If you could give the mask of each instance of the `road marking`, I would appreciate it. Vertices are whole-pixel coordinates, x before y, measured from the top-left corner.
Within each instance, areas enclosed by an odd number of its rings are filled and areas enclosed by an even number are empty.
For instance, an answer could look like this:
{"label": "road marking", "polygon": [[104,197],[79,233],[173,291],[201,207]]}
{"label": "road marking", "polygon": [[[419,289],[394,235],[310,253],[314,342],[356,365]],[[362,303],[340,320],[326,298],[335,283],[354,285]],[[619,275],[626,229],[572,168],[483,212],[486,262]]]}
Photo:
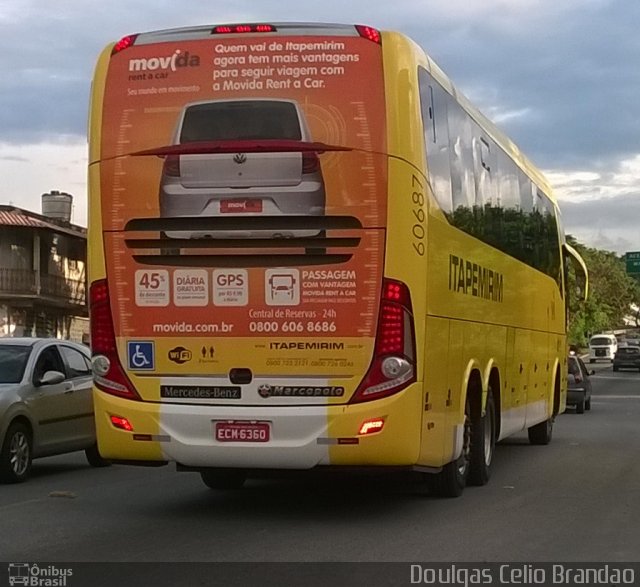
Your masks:
{"label": "road marking", "polygon": [[600,375],[596,373],[596,374],[591,377],[593,377],[598,379],[609,380],[615,380],[619,381],[624,380],[635,380],[638,378],[636,377],[626,377],[623,375],[631,375],[630,373],[628,374],[622,374],[618,376],[600,376]]}
{"label": "road marking", "polygon": [[602,400],[611,399],[640,399],[640,395],[594,395],[593,398],[598,400],[598,401]]}

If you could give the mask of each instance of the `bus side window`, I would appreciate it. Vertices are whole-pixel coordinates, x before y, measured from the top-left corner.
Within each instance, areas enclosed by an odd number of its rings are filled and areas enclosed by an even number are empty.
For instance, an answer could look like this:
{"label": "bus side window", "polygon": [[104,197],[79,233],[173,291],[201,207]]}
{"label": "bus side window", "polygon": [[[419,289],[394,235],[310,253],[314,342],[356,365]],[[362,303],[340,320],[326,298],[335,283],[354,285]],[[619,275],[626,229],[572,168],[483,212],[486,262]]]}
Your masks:
{"label": "bus side window", "polygon": [[[492,171],[495,167],[492,157],[493,154],[488,140],[482,137],[473,139],[473,148],[474,168],[476,188],[476,205],[484,207],[485,205],[496,206],[496,201],[494,185],[494,175]],[[481,130],[477,128],[478,132]]]}
{"label": "bus side window", "polygon": [[476,188],[474,168],[473,140],[475,127],[465,110],[451,99],[448,105],[447,114],[449,133],[452,195],[454,212],[459,208],[471,210],[476,203]]}
{"label": "bus side window", "polygon": [[452,212],[451,183],[449,153],[449,136],[447,122],[447,108],[448,94],[421,66],[418,70],[422,120],[424,132],[424,142],[427,159],[428,176],[436,199],[443,212]]}

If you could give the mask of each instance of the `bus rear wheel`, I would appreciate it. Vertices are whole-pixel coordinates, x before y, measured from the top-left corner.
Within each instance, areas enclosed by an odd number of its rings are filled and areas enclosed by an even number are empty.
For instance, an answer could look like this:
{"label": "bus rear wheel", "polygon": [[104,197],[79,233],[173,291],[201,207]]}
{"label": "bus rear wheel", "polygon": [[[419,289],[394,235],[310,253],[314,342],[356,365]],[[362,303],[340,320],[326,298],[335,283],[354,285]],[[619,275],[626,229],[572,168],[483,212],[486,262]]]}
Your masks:
{"label": "bus rear wheel", "polygon": [[240,469],[229,469],[211,468],[200,472],[201,478],[205,485],[211,489],[220,490],[236,490],[242,488],[246,479],[246,475],[244,471]]}
{"label": "bus rear wheel", "polygon": [[455,460],[445,465],[439,473],[429,476],[428,481],[430,493],[439,497],[459,497],[463,492],[466,485],[470,470],[471,446],[472,426],[469,401],[467,401],[465,408],[465,417],[463,437],[463,446],[460,456]]}
{"label": "bus rear wheel", "polygon": [[472,422],[471,431],[470,460],[469,476],[468,483],[471,485],[481,486],[487,484],[490,478],[492,461],[495,447],[496,427],[495,406],[492,392],[490,388],[487,395],[485,412],[484,415],[480,415]]}
{"label": "bus rear wheel", "polygon": [[536,445],[545,445],[549,444],[552,438],[553,424],[554,419],[553,417],[529,428],[527,432],[530,443]]}

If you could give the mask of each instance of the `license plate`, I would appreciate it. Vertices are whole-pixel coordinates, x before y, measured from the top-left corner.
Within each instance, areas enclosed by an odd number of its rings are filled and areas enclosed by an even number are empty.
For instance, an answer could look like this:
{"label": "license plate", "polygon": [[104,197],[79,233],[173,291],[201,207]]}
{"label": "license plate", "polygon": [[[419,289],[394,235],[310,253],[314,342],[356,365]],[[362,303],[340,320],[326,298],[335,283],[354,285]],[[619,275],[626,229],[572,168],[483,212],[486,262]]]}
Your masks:
{"label": "license plate", "polygon": [[215,439],[219,442],[268,442],[270,439],[270,426],[268,422],[231,421],[215,422]]}
{"label": "license plate", "polygon": [[222,200],[220,203],[220,213],[234,213],[238,214],[245,213],[261,213],[263,210],[262,199],[235,199],[231,200]]}

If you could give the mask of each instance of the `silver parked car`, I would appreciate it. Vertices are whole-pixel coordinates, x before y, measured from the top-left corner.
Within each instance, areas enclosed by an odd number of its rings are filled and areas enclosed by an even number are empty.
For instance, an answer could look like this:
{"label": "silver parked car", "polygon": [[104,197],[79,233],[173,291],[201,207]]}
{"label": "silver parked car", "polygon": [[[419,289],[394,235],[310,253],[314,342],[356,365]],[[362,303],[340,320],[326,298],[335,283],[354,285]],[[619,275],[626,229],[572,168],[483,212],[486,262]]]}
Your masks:
{"label": "silver parked car", "polygon": [[33,458],[48,456],[80,450],[84,450],[91,466],[106,466],[108,462],[101,458],[97,450],[92,397],[92,377],[89,348],[69,341],[32,338],[0,338],[0,482],[11,483],[24,481],[29,474]]}
{"label": "silver parked car", "polygon": [[[325,214],[325,188],[318,154],[314,151],[279,150],[276,145],[273,152],[243,152],[241,141],[284,141],[290,148],[299,143],[310,143],[311,138],[304,114],[298,103],[292,100],[251,98],[206,101],[187,104],[180,114],[173,139],[174,146],[211,142],[229,147],[229,152],[194,154],[173,154],[165,157],[160,185],[160,216],[164,218],[203,216],[229,217],[272,216],[316,216]],[[254,229],[245,231],[204,230],[168,231],[164,235],[170,238],[241,238],[304,237],[318,235],[318,230],[294,227],[290,230]]]}

